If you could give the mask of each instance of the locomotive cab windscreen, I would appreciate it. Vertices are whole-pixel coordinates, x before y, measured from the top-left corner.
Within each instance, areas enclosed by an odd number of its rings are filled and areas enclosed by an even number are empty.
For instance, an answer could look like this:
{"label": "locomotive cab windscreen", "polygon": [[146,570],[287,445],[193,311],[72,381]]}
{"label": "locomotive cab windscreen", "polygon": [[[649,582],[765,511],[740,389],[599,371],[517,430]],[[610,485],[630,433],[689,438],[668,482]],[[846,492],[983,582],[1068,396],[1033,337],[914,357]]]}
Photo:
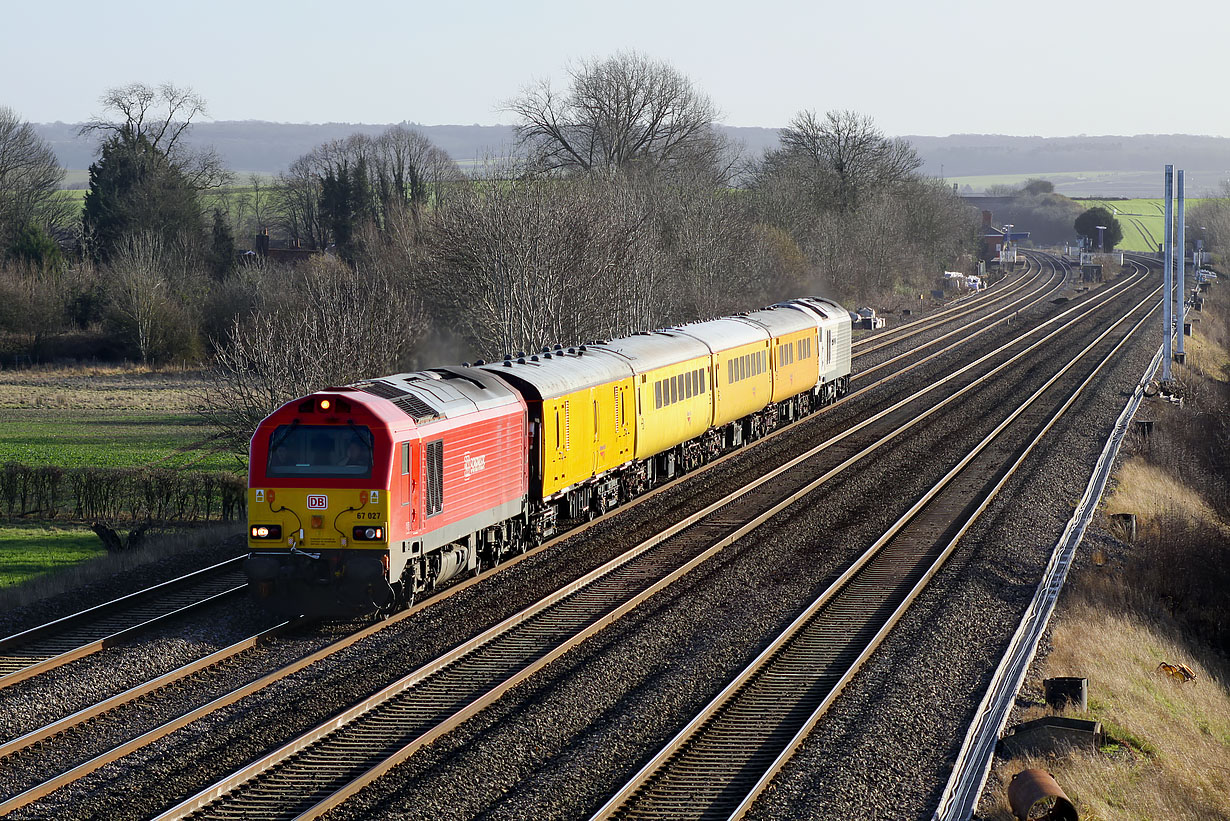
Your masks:
{"label": "locomotive cab windscreen", "polygon": [[269,435],[268,457],[266,475],[271,478],[332,478],[371,479],[373,459],[373,440],[370,427],[352,424],[345,426],[302,425],[293,423],[276,427]]}

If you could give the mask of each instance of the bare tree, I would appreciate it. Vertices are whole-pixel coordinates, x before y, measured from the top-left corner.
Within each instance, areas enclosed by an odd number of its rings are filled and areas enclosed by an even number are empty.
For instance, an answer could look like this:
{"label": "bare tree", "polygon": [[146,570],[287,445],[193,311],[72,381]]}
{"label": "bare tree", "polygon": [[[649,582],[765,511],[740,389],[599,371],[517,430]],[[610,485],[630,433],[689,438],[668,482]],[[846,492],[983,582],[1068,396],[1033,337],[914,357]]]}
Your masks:
{"label": "bare tree", "polygon": [[429,240],[430,254],[424,286],[430,288],[440,316],[488,357],[560,343],[567,345],[656,326],[668,317],[668,302],[663,297],[661,274],[663,261],[654,214],[646,194],[621,180],[545,180],[511,174],[504,168],[491,179],[458,196],[435,216]]}
{"label": "bare tree", "polygon": [[248,440],[258,421],[286,401],[330,385],[340,385],[393,372],[402,367],[427,326],[421,301],[409,280],[399,272],[378,264],[365,265],[354,271],[333,257],[318,257],[308,265],[266,277],[254,311],[233,321],[227,339],[215,341],[217,356],[210,387],[201,397],[201,412],[237,452],[245,454]]}
{"label": "bare tree", "polygon": [[8,244],[18,230],[32,223],[48,230],[67,223],[74,205],[57,191],[63,174],[55,154],[29,123],[23,121],[9,108],[0,106],[0,251]]}
{"label": "bare tree", "polygon": [[152,359],[159,342],[159,333],[171,299],[171,287],[163,273],[165,255],[162,237],[155,233],[141,233],[126,237],[113,261],[112,300],[115,308],[131,328],[135,344],[143,363],[148,364]]}
{"label": "bare tree", "polygon": [[548,80],[537,81],[505,106],[521,120],[516,128],[521,144],[530,148],[535,165],[542,170],[621,171],[639,170],[650,174],[675,167],[702,168],[723,179],[730,172],[727,144],[713,126],[719,112],[709,97],[696,89],[691,80],[666,62],[653,60],[638,52],[621,52],[605,59],[584,61],[569,70],[570,86],[563,94],[555,92]]}
{"label": "bare tree", "polygon": [[788,173],[803,173],[816,201],[824,206],[847,210],[856,207],[860,197],[875,189],[906,181],[923,162],[905,140],[886,138],[869,117],[846,111],[829,111],[821,118],[811,111],[801,111],[780,134],[782,149],[766,155],[765,170],[770,173],[780,168]]}
{"label": "bare tree", "polygon": [[205,100],[189,88],[179,88],[166,82],[156,88],[142,83],[133,83],[126,86],[111,88],[99,99],[105,110],[114,116],[95,116],[80,128],[80,134],[101,133],[133,145],[146,143],[155,151],[167,157],[197,191],[220,187],[230,182],[231,175],[213,149],[193,150],[186,145],[186,137],[195,118],[208,115]]}
{"label": "bare tree", "polygon": [[[382,230],[388,229],[396,215],[407,210],[417,228],[423,209],[441,204],[448,190],[464,182],[465,176],[453,160],[420,132],[400,126],[393,126],[377,137],[360,134],[324,143],[294,161],[285,173],[279,176],[272,210],[279,214],[282,227],[292,239],[305,240],[311,248],[326,248],[333,238],[332,216],[322,206],[325,179],[348,179],[364,192],[363,201],[353,203],[361,220],[373,223]],[[355,174],[363,174],[363,180],[355,179]],[[363,225],[355,225],[355,231],[361,231]]]}

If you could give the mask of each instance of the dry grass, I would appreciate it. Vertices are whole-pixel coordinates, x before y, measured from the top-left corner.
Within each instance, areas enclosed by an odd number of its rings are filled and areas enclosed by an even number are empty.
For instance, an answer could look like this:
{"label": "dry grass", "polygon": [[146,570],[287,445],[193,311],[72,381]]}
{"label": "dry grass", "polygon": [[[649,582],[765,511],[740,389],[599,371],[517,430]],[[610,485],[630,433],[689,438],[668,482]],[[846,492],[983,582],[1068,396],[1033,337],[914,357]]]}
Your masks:
{"label": "dry grass", "polygon": [[[1072,753],[1056,759],[1014,759],[1000,773],[1005,782],[1022,769],[1037,766],[1052,773],[1086,821],[1129,819],[1226,819],[1230,813],[1230,691],[1216,664],[1204,665],[1199,651],[1173,638],[1180,631],[1162,619],[1112,612],[1086,589],[1071,590],[1053,627],[1053,650],[1043,666],[1042,677],[1082,675],[1089,678],[1089,712],[1065,711],[1065,715],[1102,721],[1110,743],[1101,753]],[[1198,676],[1196,682],[1180,685],[1154,672],[1160,661],[1188,664]],[[1013,818],[1003,798],[989,818],[1004,821]],[[1048,713],[1040,709],[1022,717],[1025,721]]]}
{"label": "dry grass", "polygon": [[148,368],[111,366],[107,367],[74,367],[0,371],[0,409],[61,408],[111,410],[118,409],[148,411],[191,411],[199,402],[205,383],[199,371],[172,370],[152,370]]}
{"label": "dry grass", "polygon": [[[1211,310],[1190,313],[1189,317],[1199,320],[1193,324],[1194,335],[1185,339],[1185,347],[1188,353],[1187,364],[1194,372],[1206,378],[1223,383],[1230,382],[1230,322],[1225,315],[1225,310],[1206,301]],[[1225,300],[1219,296],[1219,301]]]}
{"label": "dry grass", "polygon": [[1151,529],[1163,516],[1177,514],[1196,520],[1216,521],[1218,517],[1214,507],[1180,479],[1140,456],[1134,456],[1124,462],[1116,476],[1116,485],[1113,493],[1104,500],[1104,514],[1135,513],[1139,528]]}
{"label": "dry grass", "polygon": [[0,588],[0,611],[5,611],[58,595],[162,559],[215,546],[227,538],[235,535],[243,529],[233,522],[205,527],[185,532],[166,534],[152,538],[145,546],[137,550],[104,554],[66,569],[38,577],[17,586]]}

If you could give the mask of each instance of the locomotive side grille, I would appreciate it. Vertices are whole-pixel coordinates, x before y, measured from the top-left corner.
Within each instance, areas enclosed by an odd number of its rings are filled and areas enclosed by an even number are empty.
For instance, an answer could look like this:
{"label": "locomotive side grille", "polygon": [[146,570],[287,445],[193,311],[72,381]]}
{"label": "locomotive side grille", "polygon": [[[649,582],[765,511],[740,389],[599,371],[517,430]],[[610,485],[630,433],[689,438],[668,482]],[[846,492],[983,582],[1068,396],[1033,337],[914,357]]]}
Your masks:
{"label": "locomotive side grille", "polygon": [[392,400],[395,405],[417,421],[423,421],[438,418],[440,414],[415,394],[406,394]]}
{"label": "locomotive side grille", "polygon": [[443,505],[443,439],[425,444],[424,451],[424,466],[426,473],[426,482],[427,492],[425,502],[427,517],[441,512]]}
{"label": "locomotive side grille", "polygon": [[388,399],[394,399],[406,395],[407,392],[396,386],[384,381],[374,381],[359,386],[361,390]]}

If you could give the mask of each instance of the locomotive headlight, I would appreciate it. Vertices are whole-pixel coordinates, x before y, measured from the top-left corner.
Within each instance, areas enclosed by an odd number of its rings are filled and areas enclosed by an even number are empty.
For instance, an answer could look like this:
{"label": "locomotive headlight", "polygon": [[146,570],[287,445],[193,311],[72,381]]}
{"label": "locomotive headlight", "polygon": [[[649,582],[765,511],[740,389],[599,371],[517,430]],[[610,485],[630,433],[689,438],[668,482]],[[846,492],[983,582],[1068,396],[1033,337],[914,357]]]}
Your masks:
{"label": "locomotive headlight", "polygon": [[250,528],[250,537],[253,539],[280,539],[281,535],[281,525],[252,525]]}
{"label": "locomotive headlight", "polygon": [[327,411],[331,406],[331,401],[328,399],[321,399],[319,405],[320,409],[323,411]]}
{"label": "locomotive headlight", "polygon": [[370,527],[365,529],[365,537],[370,540],[378,539],[378,529]]}
{"label": "locomotive headlight", "polygon": [[353,530],[353,536],[356,541],[382,541],[385,537],[384,528],[381,526],[356,526]]}

